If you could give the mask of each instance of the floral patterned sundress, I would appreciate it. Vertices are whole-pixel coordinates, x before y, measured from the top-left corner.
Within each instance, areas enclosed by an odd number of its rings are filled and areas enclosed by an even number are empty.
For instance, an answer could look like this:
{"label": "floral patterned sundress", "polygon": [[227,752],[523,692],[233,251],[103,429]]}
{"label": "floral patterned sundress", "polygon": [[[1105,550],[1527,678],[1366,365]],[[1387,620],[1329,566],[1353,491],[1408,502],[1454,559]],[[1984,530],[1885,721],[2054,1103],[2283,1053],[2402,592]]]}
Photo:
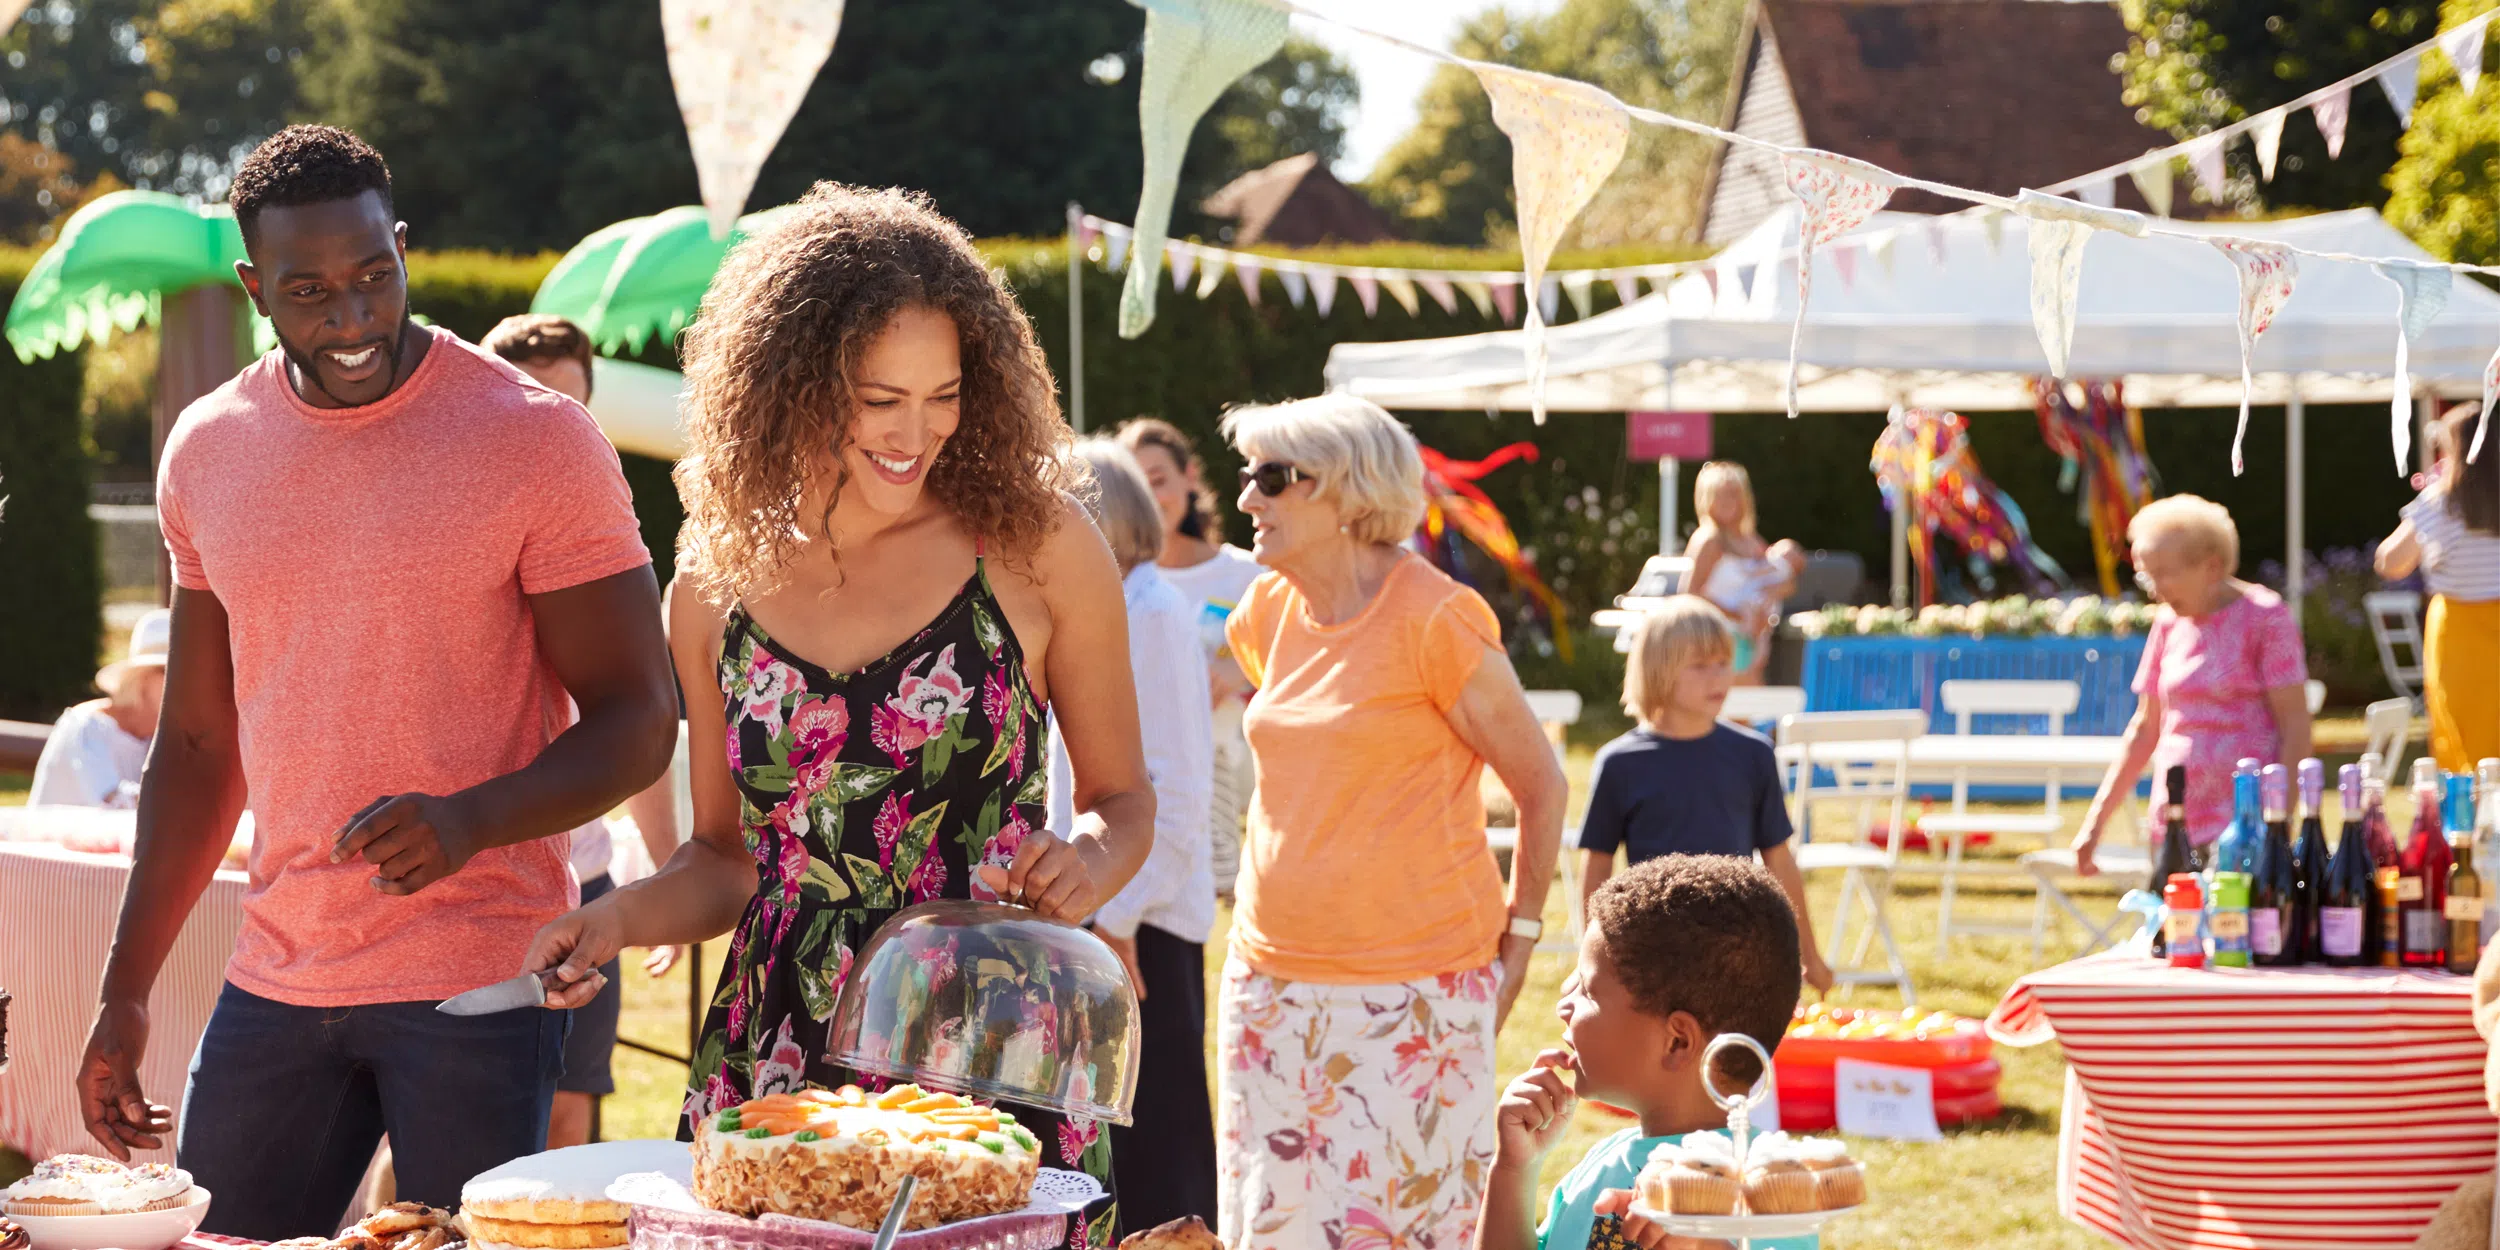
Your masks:
{"label": "floral patterned sundress", "polygon": [[[830,1017],[859,945],[900,908],[936,898],[995,898],[972,871],[983,864],[1007,866],[1026,837],[1046,821],[1046,710],[1030,689],[1026,661],[979,561],[962,589],[920,633],[855,673],[834,674],[778,645],[740,604],[728,615],[716,674],[726,707],[728,762],[739,793],[744,842],[758,864],[759,889],[737,927],[694,1063],[679,1136],[690,1139],[692,1120],[754,1097],[816,1085],[882,1084],[826,1062]],[[1111,1190],[1110,1142],[1094,1121],[1017,1108],[1019,1117],[1043,1142],[1043,1166],[1085,1172]],[[1117,1205],[1106,1203],[1071,1226],[1071,1246],[1110,1246]],[[967,960],[933,976],[971,975]]]}

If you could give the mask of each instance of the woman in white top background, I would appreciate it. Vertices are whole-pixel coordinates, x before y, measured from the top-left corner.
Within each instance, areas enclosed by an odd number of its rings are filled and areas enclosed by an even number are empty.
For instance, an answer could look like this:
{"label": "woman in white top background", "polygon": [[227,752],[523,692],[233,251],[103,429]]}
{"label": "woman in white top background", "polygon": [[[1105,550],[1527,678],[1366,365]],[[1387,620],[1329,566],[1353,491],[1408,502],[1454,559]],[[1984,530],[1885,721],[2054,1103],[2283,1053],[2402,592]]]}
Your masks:
{"label": "woman in white top background", "polygon": [[2423,678],[2434,758],[2445,771],[2470,772],[2481,758],[2500,756],[2500,438],[2484,445],[2478,458],[2468,461],[2480,407],[2470,402],[2450,410],[2433,428],[2429,442],[2435,462],[2418,497],[2401,510],[2402,522],[2377,550],[2376,569],[2382,577],[2396,580],[2419,569],[2431,600],[2424,624]]}
{"label": "woman in white top background", "polygon": [[1196,608],[1200,638],[1208,659],[1215,754],[1210,822],[1212,870],[1218,896],[1230,902],[1238,872],[1242,829],[1254,785],[1252,758],[1243,729],[1243,716],[1252,688],[1227,649],[1224,623],[1254,581],[1265,571],[1247,550],[1224,543],[1217,493],[1210,487],[1194,443],[1176,427],[1159,419],[1141,417],[1122,424],[1116,435],[1144,471],[1162,520],[1164,542],[1157,569]]}
{"label": "woman in white top background", "polygon": [[100,670],[95,681],[106,697],[72,706],[58,718],[38,759],[27,803],[112,808],[135,808],[139,782],[160,711],[171,632],[171,613],[160,608],[143,615],[134,626],[125,658]]}
{"label": "woman in white top background", "polygon": [[1685,549],[1689,566],[1679,590],[1705,597],[1726,612],[1736,628],[1734,667],[1737,685],[1761,685],[1767,663],[1770,636],[1778,621],[1778,610],[1805,565],[1805,551],[1793,541],[1767,542],[1758,531],[1754,497],[1747,470],[1733,462],[1713,461],[1704,464],[1695,478],[1694,501],[1698,524]]}
{"label": "woman in white top background", "polygon": [[[1093,915],[1092,927],[1127,963],[1140,1000],[1141,1054],[1133,1127],[1112,1126],[1112,1157],[1124,1228],[1143,1229],[1194,1214],[1212,1226],[1217,1217],[1217,1159],[1205,1056],[1206,1011],[1204,945],[1213,930],[1216,908],[1208,832],[1213,759],[1208,671],[1198,629],[1199,604],[1174,587],[1155,564],[1166,538],[1156,501],[1133,454],[1111,438],[1080,441],[1075,450],[1093,479],[1086,505],[1120,565],[1145,762],[1155,799],[1154,842],[1135,876]],[[1072,770],[1054,724],[1050,768],[1050,830],[1065,838],[1075,832]]]}

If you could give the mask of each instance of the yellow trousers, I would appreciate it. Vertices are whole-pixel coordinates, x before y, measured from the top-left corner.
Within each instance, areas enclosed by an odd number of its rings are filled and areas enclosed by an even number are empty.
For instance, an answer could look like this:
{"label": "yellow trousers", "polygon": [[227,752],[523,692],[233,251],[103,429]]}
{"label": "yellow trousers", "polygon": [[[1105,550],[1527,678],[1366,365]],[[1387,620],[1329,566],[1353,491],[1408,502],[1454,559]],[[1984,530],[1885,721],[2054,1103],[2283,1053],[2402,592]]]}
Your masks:
{"label": "yellow trousers", "polygon": [[2481,758],[2500,757],[2500,601],[2457,601],[2443,595],[2432,598],[2425,625],[2424,681],[2433,755],[2442,770],[2470,773]]}

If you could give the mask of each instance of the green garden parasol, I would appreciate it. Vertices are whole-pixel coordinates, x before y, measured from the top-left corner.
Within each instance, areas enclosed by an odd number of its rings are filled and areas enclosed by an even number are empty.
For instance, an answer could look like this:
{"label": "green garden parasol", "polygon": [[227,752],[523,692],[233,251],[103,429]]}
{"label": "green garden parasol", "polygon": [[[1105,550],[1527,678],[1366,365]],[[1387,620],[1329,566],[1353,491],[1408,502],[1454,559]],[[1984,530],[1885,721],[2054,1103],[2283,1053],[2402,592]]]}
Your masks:
{"label": "green garden parasol", "polygon": [[[229,208],[195,207],[170,194],[132,190],[103,195],[68,218],[57,242],[36,260],[8,308],[4,334],[23,363],[161,321],[166,297],[206,285],[240,286],[233,266],[246,258],[241,235]],[[275,342],[266,321],[254,315],[254,340],[264,349]]]}
{"label": "green garden parasol", "polygon": [[641,350],[655,333],[673,338],[689,324],[727,251],[750,235],[770,227],[789,212],[788,206],[745,215],[726,239],[713,239],[706,211],[701,206],[684,206],[619,222],[595,232],[570,249],[544,280],[532,302],[532,312],[564,316],[582,327],[603,351]]}

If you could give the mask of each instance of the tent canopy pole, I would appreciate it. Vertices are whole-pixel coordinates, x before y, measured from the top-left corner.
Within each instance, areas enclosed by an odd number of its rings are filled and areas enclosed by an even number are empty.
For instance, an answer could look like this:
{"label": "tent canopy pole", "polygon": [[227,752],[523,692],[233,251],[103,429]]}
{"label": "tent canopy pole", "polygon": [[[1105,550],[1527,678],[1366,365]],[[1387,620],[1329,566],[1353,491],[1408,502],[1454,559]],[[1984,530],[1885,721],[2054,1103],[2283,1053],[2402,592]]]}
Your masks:
{"label": "tent canopy pole", "polygon": [[2284,575],[2284,597],[2296,622],[2300,620],[2305,584],[2305,404],[2300,390],[2301,377],[2296,374],[2291,376],[2285,412],[2287,440],[2285,466],[2286,509]]}

